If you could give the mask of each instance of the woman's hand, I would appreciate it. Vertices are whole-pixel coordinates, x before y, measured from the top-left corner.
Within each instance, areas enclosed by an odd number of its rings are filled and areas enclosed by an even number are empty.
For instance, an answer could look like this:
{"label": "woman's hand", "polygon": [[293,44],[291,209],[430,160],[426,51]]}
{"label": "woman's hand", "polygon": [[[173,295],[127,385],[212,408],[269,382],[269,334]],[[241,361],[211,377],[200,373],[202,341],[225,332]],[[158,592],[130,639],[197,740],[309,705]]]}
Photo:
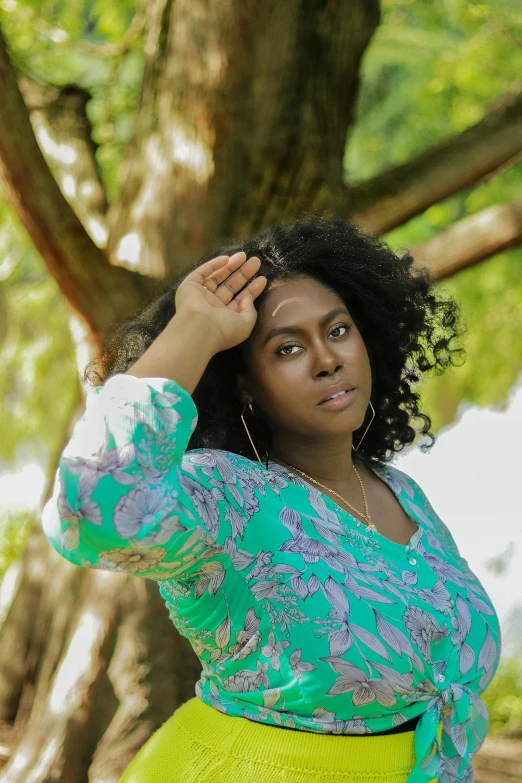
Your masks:
{"label": "woman's hand", "polygon": [[247,262],[245,252],[238,252],[231,256],[220,256],[201,265],[186,277],[178,287],[175,298],[176,314],[179,320],[186,316],[198,315],[204,318],[208,323],[217,352],[222,351],[237,345],[247,339],[254,327],[258,315],[253,303],[267,285],[267,277],[261,276],[249,282],[259,269],[261,262],[258,257],[250,257]]}
{"label": "woman's hand", "polygon": [[185,278],[178,287],[175,298],[176,314],[139,359],[124,373],[141,378],[171,378],[192,395],[214,354],[232,347],[247,339],[255,325],[257,314],[253,302],[266,287],[267,279],[263,276],[250,280],[259,269],[261,261],[255,256],[246,261],[245,252],[239,252],[230,257],[221,256],[199,266]]}

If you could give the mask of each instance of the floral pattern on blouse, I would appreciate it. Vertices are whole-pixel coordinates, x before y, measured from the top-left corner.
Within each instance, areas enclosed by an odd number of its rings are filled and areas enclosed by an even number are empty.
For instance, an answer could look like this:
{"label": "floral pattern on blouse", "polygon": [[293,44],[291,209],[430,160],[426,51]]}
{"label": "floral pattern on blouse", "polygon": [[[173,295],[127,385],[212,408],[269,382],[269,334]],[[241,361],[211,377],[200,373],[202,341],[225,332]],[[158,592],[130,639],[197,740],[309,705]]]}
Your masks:
{"label": "floral pattern on blouse", "polygon": [[472,761],[487,733],[488,712],[480,696],[494,676],[500,652],[499,622],[490,599],[416,481],[388,463],[367,464],[387,485],[418,528],[407,545],[398,544],[371,530],[311,484],[274,462],[265,466],[229,451],[186,448],[198,418],[192,397],[173,380],[117,375],[88,393],[86,409],[62,455],[52,498],[44,509],[43,528],[48,541],[64,558],[80,566],[105,569],[155,579],[177,630],[189,640],[203,667],[195,692],[202,701],[224,713],[272,725],[319,733],[362,734],[384,731],[420,715],[415,731],[416,762],[407,783],[473,781]]}

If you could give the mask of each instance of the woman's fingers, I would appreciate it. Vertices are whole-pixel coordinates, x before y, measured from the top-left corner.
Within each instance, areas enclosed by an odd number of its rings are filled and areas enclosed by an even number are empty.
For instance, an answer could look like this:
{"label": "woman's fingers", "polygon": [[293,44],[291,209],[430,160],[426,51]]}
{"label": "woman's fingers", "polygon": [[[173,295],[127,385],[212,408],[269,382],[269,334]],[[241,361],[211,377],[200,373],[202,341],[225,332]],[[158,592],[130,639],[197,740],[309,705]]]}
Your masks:
{"label": "woman's fingers", "polygon": [[194,281],[202,285],[208,277],[220,269],[226,266],[229,261],[229,256],[223,255],[210,260],[211,261],[206,262],[191,272],[185,279],[186,280]]}
{"label": "woman's fingers", "polygon": [[253,257],[246,261],[234,272],[225,277],[226,273],[230,265],[219,270],[205,281],[205,286],[220,299],[223,304],[228,305],[236,295],[240,291],[247,285],[252,277],[259,269],[261,262],[257,257]]}
{"label": "woman's fingers", "polygon": [[241,304],[245,298],[250,298],[254,300],[260,295],[265,288],[267,283],[267,278],[264,276],[260,276],[254,280],[239,293],[234,298],[227,306],[237,312],[242,309]]}
{"label": "woman's fingers", "polygon": [[219,285],[223,283],[231,274],[244,264],[246,259],[246,255],[243,251],[230,256],[228,263],[218,269],[207,277],[203,284],[210,292],[215,293]]}
{"label": "woman's fingers", "polygon": [[242,251],[241,251],[230,256],[228,263],[212,273],[205,279],[205,285],[213,292],[216,290],[217,286],[223,282],[235,271],[245,263],[246,259],[246,254]]}

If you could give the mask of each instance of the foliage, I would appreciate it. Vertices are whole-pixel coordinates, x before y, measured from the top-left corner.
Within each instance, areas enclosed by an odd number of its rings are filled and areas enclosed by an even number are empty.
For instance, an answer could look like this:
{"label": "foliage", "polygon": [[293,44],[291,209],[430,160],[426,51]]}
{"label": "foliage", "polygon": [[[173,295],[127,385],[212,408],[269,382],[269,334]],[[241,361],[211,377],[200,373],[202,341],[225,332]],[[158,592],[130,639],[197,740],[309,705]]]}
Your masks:
{"label": "foliage", "polygon": [[144,5],[131,0],[113,0],[109,3],[99,0],[48,0],[43,4],[37,0],[0,0],[0,8],[5,12],[2,18],[4,32],[10,46],[10,54],[19,72],[38,82],[59,87],[70,84],[76,84],[88,91],[92,97],[88,105],[88,114],[93,127],[93,140],[98,146],[96,157],[101,170],[109,202],[117,196],[117,173],[125,154],[132,131],[132,122],[142,80],[144,62],[143,51],[144,41],[142,27],[131,28],[133,18],[143,10]]}
{"label": "foliage", "polygon": [[490,732],[494,734],[502,734],[522,738],[522,663],[520,659],[512,658],[502,662],[492,682],[486,691],[483,698],[490,712]]}
{"label": "foliage", "polygon": [[382,0],[382,21],[365,56],[362,72],[363,81],[357,121],[346,156],[346,169],[350,180],[365,179],[392,165],[402,163],[431,144],[465,129],[481,119],[485,108],[518,81],[522,65],[522,6],[510,0],[477,3],[472,0],[447,0],[435,3],[430,0]]}
{"label": "foliage", "polygon": [[29,534],[31,527],[34,523],[34,518],[29,512],[22,511],[18,512],[9,512],[5,518],[0,519],[0,580],[2,579],[8,567],[15,561],[22,556]]}
{"label": "foliage", "polygon": [[0,289],[3,298],[0,304],[7,329],[3,343],[0,347],[0,423],[0,460],[11,464],[30,450],[32,458],[45,463],[64,425],[64,417],[68,416],[77,391],[77,375],[74,350],[68,324],[69,313],[55,280],[47,273],[41,260],[12,212],[5,203],[0,202]]}
{"label": "foliage", "polygon": [[506,409],[510,390],[515,385],[521,371],[522,343],[522,250],[514,250],[499,255],[463,272],[444,282],[444,288],[455,296],[459,303],[468,328],[464,341],[466,352],[466,361],[463,366],[449,371],[440,377],[433,376],[425,381],[421,393],[425,408],[432,416],[434,431],[453,423],[459,409],[469,405],[495,408],[500,411]]}
{"label": "foliage", "polygon": [[[18,454],[24,451],[45,464],[65,423],[78,387],[74,346],[69,329],[70,312],[53,278],[49,275],[14,213],[4,200],[0,200],[0,355],[2,359],[0,375],[0,431],[8,435],[0,441],[0,462],[14,463]],[[131,133],[132,117],[142,77],[143,59],[141,52],[143,38],[140,30],[115,54],[107,56],[102,46],[121,44],[136,12],[136,3],[129,0],[117,0],[108,4],[98,0],[48,1],[43,5],[35,0],[0,0],[3,30],[9,43],[11,55],[19,72],[38,82],[57,87],[74,83],[89,91],[92,97],[88,105],[89,117],[93,125],[93,138],[97,145],[97,158],[109,197],[115,193],[118,169]]]}
{"label": "foliage", "polygon": [[[494,4],[455,0],[443,2],[383,0],[383,20],[366,55],[362,74],[363,80],[358,121],[347,148],[345,167],[349,181],[363,180],[392,165],[400,164],[429,145],[460,131],[479,120],[489,105],[503,96],[518,79],[522,68],[522,6],[509,0],[496,0]],[[463,271],[439,284],[458,299],[468,330],[464,343],[468,355],[463,366],[424,380],[420,391],[425,409],[432,417],[434,433],[453,422],[461,405],[493,406],[502,410],[521,369],[522,345],[522,249],[516,248]],[[495,204],[501,204],[520,197],[522,161],[432,207],[385,237],[396,250],[410,249],[446,229],[455,222]]]}

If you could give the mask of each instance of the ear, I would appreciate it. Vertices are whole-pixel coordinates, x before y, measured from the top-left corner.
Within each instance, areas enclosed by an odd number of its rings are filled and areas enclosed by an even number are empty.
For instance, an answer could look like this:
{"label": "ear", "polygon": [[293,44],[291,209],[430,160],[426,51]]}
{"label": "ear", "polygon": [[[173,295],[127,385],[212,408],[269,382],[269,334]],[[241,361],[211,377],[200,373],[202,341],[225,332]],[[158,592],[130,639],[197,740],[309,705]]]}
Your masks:
{"label": "ear", "polygon": [[237,377],[236,392],[239,398],[243,404],[253,401],[253,396],[250,390],[249,385],[244,375],[240,374]]}

